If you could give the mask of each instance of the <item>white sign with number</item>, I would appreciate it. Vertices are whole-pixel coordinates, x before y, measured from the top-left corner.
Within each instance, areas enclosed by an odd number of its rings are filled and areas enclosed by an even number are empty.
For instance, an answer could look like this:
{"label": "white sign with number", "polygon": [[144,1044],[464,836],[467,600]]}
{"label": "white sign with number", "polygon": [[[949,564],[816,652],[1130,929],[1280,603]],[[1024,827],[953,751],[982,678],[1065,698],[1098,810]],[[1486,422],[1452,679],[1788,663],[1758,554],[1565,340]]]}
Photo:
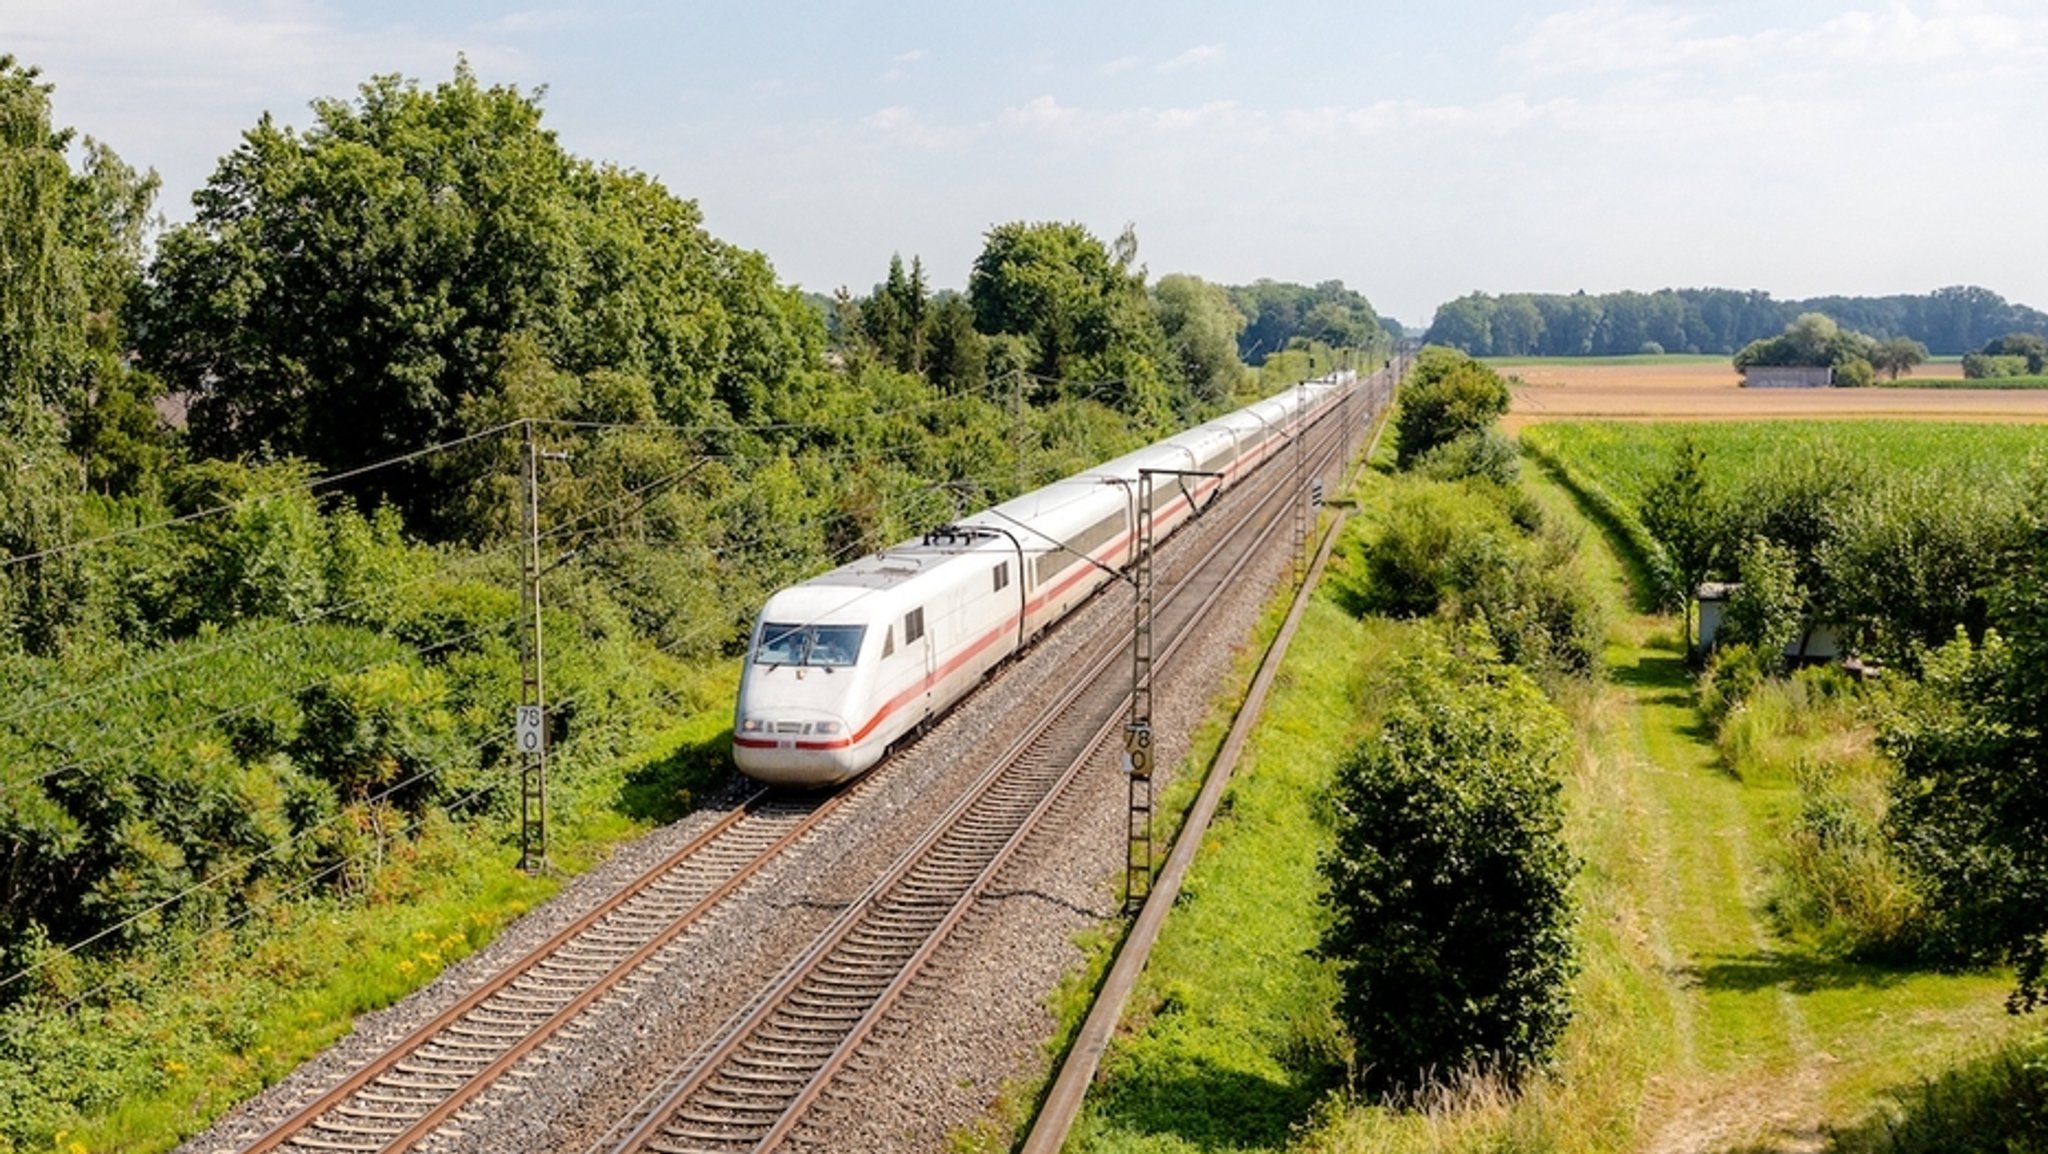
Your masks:
{"label": "white sign with number", "polygon": [[543,737],[543,711],[540,705],[516,707],[515,741],[518,751],[527,755],[541,752]]}

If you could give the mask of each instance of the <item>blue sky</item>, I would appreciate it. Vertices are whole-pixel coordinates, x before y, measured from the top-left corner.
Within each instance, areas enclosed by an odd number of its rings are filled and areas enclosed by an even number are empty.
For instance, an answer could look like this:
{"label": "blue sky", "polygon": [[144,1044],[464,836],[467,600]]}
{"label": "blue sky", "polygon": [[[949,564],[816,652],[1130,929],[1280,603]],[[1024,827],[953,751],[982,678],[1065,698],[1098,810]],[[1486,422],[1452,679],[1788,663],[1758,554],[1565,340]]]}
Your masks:
{"label": "blue sky", "polygon": [[533,9],[494,4],[291,0],[3,0],[0,49],[40,66],[56,88],[56,117],[164,177],[163,213],[187,219],[190,194],[263,111],[304,127],[314,98],[351,95],[369,75],[395,72],[435,83],[465,54],[483,81],[545,88],[546,121],[573,153],[646,171],[701,205],[713,234],[766,253],[784,279],[819,291],[875,284],[893,252],[922,255],[936,285],[960,287],[989,227],[1010,220],[1079,220],[1107,240],[1131,222],[1151,273],[1188,272],[1218,281],[1340,279],[1407,324],[1424,323],[1439,302],[1469,291],[1602,291],[1716,284],[1789,296],[1915,292],[1966,282],[2048,309],[2048,4],[2038,0],[1873,0],[1372,4],[1321,2],[767,4],[585,3]]}

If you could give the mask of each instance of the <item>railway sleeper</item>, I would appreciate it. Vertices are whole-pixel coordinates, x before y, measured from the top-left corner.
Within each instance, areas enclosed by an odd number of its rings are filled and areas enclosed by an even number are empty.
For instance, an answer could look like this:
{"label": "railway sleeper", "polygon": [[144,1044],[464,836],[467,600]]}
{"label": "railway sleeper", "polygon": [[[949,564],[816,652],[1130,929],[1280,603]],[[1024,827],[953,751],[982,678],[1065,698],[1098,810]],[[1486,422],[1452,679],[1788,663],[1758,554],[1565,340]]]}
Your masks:
{"label": "railway sleeper", "polygon": [[422,1047],[423,1051],[436,1047],[461,1053],[462,1058],[450,1060],[469,1061],[475,1054],[500,1052],[506,1049],[503,1039],[483,1040],[473,1040],[473,1036],[466,1036],[459,1031],[447,1029],[437,1035]]}
{"label": "railway sleeper", "polygon": [[811,1072],[811,1068],[782,1065],[774,1067],[742,1065],[737,1060],[726,1063],[706,1084],[706,1088],[728,1093],[743,1094],[758,1092],[760,1087],[786,1088],[792,1085],[801,1085]]}
{"label": "railway sleeper", "polygon": [[463,1075],[440,1067],[431,1067],[407,1060],[394,1064],[393,1068],[399,1075],[411,1075],[413,1080],[402,1080],[388,1074],[379,1077],[379,1082],[399,1088],[407,1088],[435,1092],[445,1092],[467,1079]]}
{"label": "railway sleeper", "polygon": [[781,1104],[721,1095],[705,1092],[693,1099],[698,1105],[709,1109],[725,1111],[738,1116],[754,1118],[771,1122],[784,1112]]}
{"label": "railway sleeper", "polygon": [[342,1152],[375,1151],[382,1150],[385,1144],[381,1139],[368,1142],[347,1140],[338,1138],[323,1138],[313,1135],[301,1134],[293,1137],[290,1141],[292,1147],[314,1150]]}
{"label": "railway sleeper", "polygon": [[692,1143],[684,1145],[656,1140],[647,1147],[659,1154],[722,1154],[726,1152],[750,1149],[764,1134],[758,1131],[743,1135],[733,1133],[731,1127],[720,1127],[715,1123],[686,1127],[671,1125],[664,1128],[665,1133],[673,1137],[677,1143]]}
{"label": "railway sleeper", "polygon": [[797,994],[791,996],[786,1003],[787,1011],[799,1016],[820,1017],[837,1020],[856,1020],[864,1014],[872,999],[830,999],[823,997]]}
{"label": "railway sleeper", "polygon": [[445,1032],[459,1037],[494,1040],[498,1042],[515,1041],[531,1035],[532,1031],[527,1023],[517,1022],[503,1024],[478,1022],[471,1018],[447,1026]]}

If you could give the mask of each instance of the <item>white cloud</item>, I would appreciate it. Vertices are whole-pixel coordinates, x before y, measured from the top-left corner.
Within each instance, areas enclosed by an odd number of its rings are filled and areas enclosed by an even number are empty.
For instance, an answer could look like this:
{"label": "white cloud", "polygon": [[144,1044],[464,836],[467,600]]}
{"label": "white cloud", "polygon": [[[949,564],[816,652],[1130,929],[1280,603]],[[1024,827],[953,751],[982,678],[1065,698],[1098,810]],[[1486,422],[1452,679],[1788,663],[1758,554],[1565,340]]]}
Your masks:
{"label": "white cloud", "polygon": [[1646,73],[1699,68],[1779,73],[1812,69],[1825,63],[1904,64],[1963,59],[1992,63],[2048,59],[2048,17],[2035,8],[2025,17],[1998,10],[1982,0],[1894,0],[1884,5],[1848,10],[1816,24],[1766,27],[1742,33],[1707,34],[1699,11],[1634,0],[1600,0],[1592,5],[1551,14],[1538,21],[1522,39],[1501,51],[1501,59],[1532,78],[1578,77],[1590,73]]}
{"label": "white cloud", "polygon": [[1590,72],[1657,71],[1700,59],[1730,61],[1744,48],[1740,37],[1707,37],[1692,34],[1700,21],[1696,14],[1663,7],[1647,7],[1625,0],[1602,0],[1592,6],[1551,14],[1538,22],[1526,38],[1502,51],[1504,61],[1535,77],[1574,76]]}
{"label": "white cloud", "polygon": [[927,50],[919,48],[903,52],[892,58],[892,62],[898,64],[907,64],[921,62],[930,58],[930,54]]}
{"label": "white cloud", "polygon": [[1156,66],[1156,70],[1162,73],[1176,71],[1191,67],[1208,65],[1221,61],[1225,56],[1225,47],[1219,43],[1194,47]]}
{"label": "white cloud", "polygon": [[864,118],[861,123],[874,133],[920,150],[936,150],[957,145],[975,136],[975,129],[934,124],[908,107],[899,105],[882,108]]}
{"label": "white cloud", "polygon": [[1113,59],[1105,63],[1098,68],[1098,74],[1105,76],[1113,76],[1134,70],[1142,66],[1143,62],[1142,57],[1128,55]]}

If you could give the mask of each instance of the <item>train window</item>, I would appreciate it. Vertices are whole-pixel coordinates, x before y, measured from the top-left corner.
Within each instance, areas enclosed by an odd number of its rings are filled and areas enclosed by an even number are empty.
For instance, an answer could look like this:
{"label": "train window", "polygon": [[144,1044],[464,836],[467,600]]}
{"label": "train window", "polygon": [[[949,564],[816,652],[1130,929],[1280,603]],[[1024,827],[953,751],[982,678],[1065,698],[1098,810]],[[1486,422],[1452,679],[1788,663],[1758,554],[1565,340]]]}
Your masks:
{"label": "train window", "polygon": [[811,666],[846,666],[854,664],[857,659],[865,626],[821,626],[812,629],[813,638],[804,663]]}
{"label": "train window", "polygon": [[767,665],[800,665],[830,667],[853,665],[857,659],[865,627],[856,625],[832,625],[812,626],[768,623],[763,625],[760,640],[755,650],[754,662]]}
{"label": "train window", "polygon": [[895,648],[893,636],[894,634],[893,625],[885,633],[885,640],[881,656],[885,659],[893,655]]}
{"label": "train window", "polygon": [[755,663],[771,665],[796,665],[802,663],[806,640],[806,627],[799,625],[764,623],[754,657]]}
{"label": "train window", "polygon": [[924,615],[922,607],[909,612],[904,618],[906,644],[915,642],[921,639],[924,633]]}
{"label": "train window", "polygon": [[1009,583],[1009,571],[1007,561],[997,565],[993,571],[993,590],[998,592],[1006,588]]}

